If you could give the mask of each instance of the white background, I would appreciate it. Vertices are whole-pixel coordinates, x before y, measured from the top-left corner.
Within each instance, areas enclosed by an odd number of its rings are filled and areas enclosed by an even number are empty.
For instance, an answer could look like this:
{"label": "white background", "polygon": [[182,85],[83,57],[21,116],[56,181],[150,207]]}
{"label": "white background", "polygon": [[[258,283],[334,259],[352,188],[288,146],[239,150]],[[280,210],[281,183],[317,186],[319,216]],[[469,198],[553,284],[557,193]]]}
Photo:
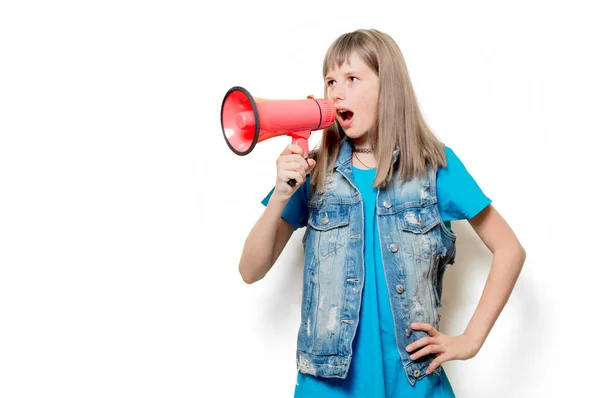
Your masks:
{"label": "white background", "polygon": [[[474,359],[444,364],[458,397],[534,397],[591,396],[597,387],[597,359],[598,223],[596,187],[599,69],[596,15],[589,1],[326,2],[306,1],[291,3],[273,0],[253,2],[147,1],[76,2],[6,1],[0,7],[0,397],[292,397],[296,378],[295,348],[300,306],[303,230],[297,231],[271,272],[257,284],[245,285],[236,269],[245,237],[264,208],[260,203],[275,181],[275,159],[291,139],[282,136],[259,144],[250,155],[240,158],[228,149],[221,131],[219,113],[224,93],[239,84],[257,97],[298,100],[309,94],[322,95],[321,64],[326,49],[338,35],[359,28],[376,28],[390,34],[402,48],[423,114],[434,132],[456,152],[521,240],[529,255],[515,291],[479,354]],[[461,334],[477,304],[492,258],[466,221],[452,223],[458,234],[458,260],[445,277],[442,332]],[[319,141],[319,132],[310,138],[311,148]]]}

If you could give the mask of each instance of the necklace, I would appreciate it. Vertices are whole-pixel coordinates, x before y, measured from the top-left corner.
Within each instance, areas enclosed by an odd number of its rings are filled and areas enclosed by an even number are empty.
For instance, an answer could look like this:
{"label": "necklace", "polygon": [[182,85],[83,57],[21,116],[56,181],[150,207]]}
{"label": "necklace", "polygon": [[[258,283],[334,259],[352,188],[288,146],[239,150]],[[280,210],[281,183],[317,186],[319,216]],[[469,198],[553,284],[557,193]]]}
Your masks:
{"label": "necklace", "polygon": [[363,153],[370,153],[374,150],[371,148],[360,148],[354,147],[354,152]]}
{"label": "necklace", "polygon": [[372,169],[372,167],[370,167],[363,163],[358,156],[356,152],[355,151],[354,155],[359,162],[367,169]]}

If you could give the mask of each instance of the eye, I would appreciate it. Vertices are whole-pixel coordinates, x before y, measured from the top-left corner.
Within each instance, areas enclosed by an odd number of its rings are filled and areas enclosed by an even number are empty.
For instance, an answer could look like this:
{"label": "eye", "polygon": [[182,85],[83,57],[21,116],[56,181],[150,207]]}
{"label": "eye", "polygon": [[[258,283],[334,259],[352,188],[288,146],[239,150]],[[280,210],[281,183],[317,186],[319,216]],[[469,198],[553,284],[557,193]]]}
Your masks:
{"label": "eye", "polygon": [[327,87],[333,87],[335,84],[335,80],[328,80],[326,83]]}
{"label": "eye", "polygon": [[352,76],[348,78],[352,81],[350,82],[355,82],[359,80],[357,77]]}

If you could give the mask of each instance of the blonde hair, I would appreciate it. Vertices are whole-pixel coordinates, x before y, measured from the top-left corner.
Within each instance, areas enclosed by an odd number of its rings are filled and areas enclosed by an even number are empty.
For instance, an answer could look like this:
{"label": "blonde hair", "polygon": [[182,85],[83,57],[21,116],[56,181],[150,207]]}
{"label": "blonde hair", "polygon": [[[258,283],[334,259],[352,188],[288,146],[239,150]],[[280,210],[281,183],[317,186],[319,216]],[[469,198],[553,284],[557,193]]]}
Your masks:
{"label": "blonde hair", "polygon": [[[399,149],[399,180],[410,180],[416,175],[426,175],[428,165],[436,168],[446,165],[444,145],[428,127],[420,111],[401,50],[391,36],[374,29],[361,29],[339,36],[332,44],[326,53],[323,64],[323,78],[333,67],[340,67],[354,52],[368,65],[379,78],[379,93],[376,120],[373,127],[367,134],[378,165],[374,186],[383,187],[391,182],[394,171],[393,149]],[[330,127],[323,130],[321,142],[311,155],[317,162],[311,173],[311,185],[321,192],[325,184],[326,175],[332,171],[339,152],[340,143],[345,135],[337,121]]]}

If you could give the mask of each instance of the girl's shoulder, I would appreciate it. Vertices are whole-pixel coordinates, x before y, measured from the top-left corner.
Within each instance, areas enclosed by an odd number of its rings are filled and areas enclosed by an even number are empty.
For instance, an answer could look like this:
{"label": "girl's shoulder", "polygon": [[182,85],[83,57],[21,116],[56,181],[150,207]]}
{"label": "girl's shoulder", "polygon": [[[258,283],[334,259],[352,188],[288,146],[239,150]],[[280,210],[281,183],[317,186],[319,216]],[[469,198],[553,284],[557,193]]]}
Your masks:
{"label": "girl's shoulder", "polygon": [[455,160],[459,160],[457,155],[456,154],[449,146],[445,145],[444,146],[444,150],[447,163],[448,162],[454,162]]}
{"label": "girl's shoulder", "polygon": [[446,163],[446,166],[441,166],[438,168],[438,172],[444,172],[448,173],[459,172],[463,169],[466,169],[463,163],[453,149],[446,145],[444,145],[444,151]]}
{"label": "girl's shoulder", "polygon": [[451,148],[445,146],[446,161],[447,165],[438,169],[436,180],[438,203],[443,221],[470,219],[491,202],[491,201],[485,194],[478,183],[458,156]]}

